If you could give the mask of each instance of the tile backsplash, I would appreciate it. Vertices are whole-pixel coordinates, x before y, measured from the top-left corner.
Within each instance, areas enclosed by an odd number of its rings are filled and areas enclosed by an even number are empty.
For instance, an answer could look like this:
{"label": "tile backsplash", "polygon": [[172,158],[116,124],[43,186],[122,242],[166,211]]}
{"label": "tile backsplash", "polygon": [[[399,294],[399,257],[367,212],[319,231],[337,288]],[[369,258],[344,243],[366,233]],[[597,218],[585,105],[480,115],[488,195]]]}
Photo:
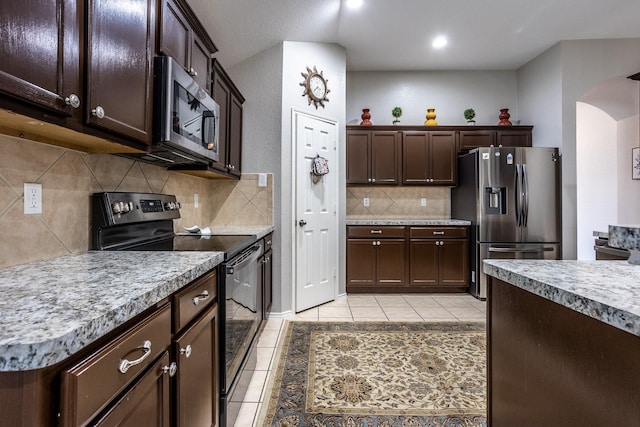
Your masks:
{"label": "tile backsplash", "polygon": [[[31,261],[87,251],[90,244],[90,197],[93,192],[114,191],[156,192],[174,194],[182,206],[180,219],[175,222],[176,231],[191,225],[207,226],[224,225],[273,225],[273,177],[269,173],[266,187],[257,187],[258,174],[243,174],[241,180],[212,180],[169,171],[163,168],[114,155],[102,154],[88,154],[0,134],[0,267],[25,263]],[[29,215],[23,214],[23,183],[42,183],[43,214]],[[194,194],[198,194],[199,208],[194,207]]]}
{"label": "tile backsplash", "polygon": [[[354,218],[401,219],[405,218],[418,219],[437,219],[450,218],[451,208],[450,187],[410,186],[348,186],[346,192],[346,211],[347,219]],[[364,207],[364,198],[369,198],[369,207]],[[426,206],[421,206],[422,198],[426,199]]]}

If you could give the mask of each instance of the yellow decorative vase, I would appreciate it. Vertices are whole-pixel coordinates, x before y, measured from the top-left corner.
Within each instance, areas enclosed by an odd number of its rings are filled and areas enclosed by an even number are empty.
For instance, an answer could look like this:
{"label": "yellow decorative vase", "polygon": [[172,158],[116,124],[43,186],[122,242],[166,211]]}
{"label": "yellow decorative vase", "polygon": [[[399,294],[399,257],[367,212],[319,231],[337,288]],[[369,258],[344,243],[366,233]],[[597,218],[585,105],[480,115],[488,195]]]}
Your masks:
{"label": "yellow decorative vase", "polygon": [[427,110],[426,119],[427,119],[424,123],[424,125],[429,126],[437,126],[438,124],[436,120],[435,119],[436,117],[435,108],[428,108]]}

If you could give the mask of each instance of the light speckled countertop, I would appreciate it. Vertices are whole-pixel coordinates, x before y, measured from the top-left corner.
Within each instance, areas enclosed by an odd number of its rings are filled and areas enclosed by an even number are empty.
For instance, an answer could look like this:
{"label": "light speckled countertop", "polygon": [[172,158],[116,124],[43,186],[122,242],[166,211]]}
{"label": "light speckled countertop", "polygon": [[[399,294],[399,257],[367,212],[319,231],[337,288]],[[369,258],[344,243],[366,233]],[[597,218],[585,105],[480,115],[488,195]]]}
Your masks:
{"label": "light speckled countertop", "polygon": [[105,251],[66,256],[0,269],[0,367],[0,371],[16,371],[42,368],[59,362],[151,307],[216,266],[223,261],[223,252],[165,252]]}
{"label": "light speckled countertop", "polygon": [[399,225],[432,226],[471,226],[471,221],[452,219],[387,219],[365,218],[352,218],[346,217],[346,225],[374,225],[372,226]]}
{"label": "light speckled countertop", "polygon": [[621,261],[532,260],[484,260],[485,273],[518,287],[625,331],[640,336],[640,266]]}

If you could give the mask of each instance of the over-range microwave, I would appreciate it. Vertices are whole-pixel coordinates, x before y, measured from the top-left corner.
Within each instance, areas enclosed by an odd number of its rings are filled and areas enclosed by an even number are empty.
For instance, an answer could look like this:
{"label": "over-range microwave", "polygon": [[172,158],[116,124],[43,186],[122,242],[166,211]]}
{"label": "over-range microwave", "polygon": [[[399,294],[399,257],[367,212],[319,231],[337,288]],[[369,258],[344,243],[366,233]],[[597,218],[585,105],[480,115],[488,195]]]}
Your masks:
{"label": "over-range microwave", "polygon": [[219,151],[219,106],[207,92],[204,88],[200,87],[194,79],[184,68],[169,56],[157,56],[154,61],[154,105],[153,144],[151,155],[167,162],[176,164],[202,161],[207,162],[218,161]]}

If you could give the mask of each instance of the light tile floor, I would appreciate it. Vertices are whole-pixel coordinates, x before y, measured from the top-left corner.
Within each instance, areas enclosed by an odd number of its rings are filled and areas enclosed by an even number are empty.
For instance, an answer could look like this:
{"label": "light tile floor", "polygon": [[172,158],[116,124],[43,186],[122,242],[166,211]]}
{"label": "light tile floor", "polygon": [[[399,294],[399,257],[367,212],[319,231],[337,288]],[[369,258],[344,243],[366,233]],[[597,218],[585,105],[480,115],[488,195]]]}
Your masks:
{"label": "light tile floor", "polygon": [[274,355],[285,321],[486,321],[486,302],[478,300],[468,294],[417,294],[409,295],[351,294],[331,302],[288,317],[267,320],[257,342],[258,366],[250,383],[248,391],[241,405],[235,427],[259,426],[259,416],[262,403],[272,390],[267,390],[271,373],[275,366]]}

